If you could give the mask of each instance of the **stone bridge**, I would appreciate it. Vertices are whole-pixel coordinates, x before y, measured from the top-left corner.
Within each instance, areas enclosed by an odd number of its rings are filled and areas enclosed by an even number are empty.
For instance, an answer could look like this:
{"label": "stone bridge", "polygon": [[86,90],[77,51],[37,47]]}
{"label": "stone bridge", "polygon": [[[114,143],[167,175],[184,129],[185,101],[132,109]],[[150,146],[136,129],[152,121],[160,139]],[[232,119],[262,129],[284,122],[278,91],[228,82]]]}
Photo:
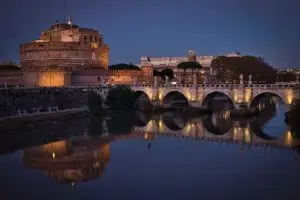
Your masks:
{"label": "stone bridge", "polygon": [[286,105],[291,105],[294,101],[300,97],[299,93],[300,89],[300,84],[292,83],[287,84],[191,84],[179,85],[164,84],[142,85],[132,85],[131,87],[136,93],[137,97],[144,95],[155,105],[171,105],[175,97],[179,95],[184,97],[184,98],[191,106],[198,107],[204,107],[204,103],[208,100],[213,99],[216,95],[221,94],[226,95],[234,106],[234,108],[240,108],[241,105],[246,106],[248,108],[263,97],[267,95],[276,96],[281,98]]}

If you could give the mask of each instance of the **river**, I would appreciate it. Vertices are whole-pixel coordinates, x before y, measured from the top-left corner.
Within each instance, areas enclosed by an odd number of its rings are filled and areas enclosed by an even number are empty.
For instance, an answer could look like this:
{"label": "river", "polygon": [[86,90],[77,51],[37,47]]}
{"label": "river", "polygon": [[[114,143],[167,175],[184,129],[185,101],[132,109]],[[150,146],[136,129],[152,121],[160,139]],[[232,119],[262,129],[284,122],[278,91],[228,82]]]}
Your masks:
{"label": "river", "polygon": [[39,125],[31,125],[26,129],[2,133],[0,152],[0,186],[1,190],[0,199],[6,200],[15,199],[73,199],[105,199],[109,200],[118,199],[226,199],[299,199],[298,182],[300,175],[300,166],[298,149],[299,141],[291,132],[284,122],[285,105],[277,105],[253,120],[235,119],[229,116],[228,112],[215,113],[211,115],[191,118],[181,113],[167,113],[162,115],[148,116],[142,113],[129,114],[116,116],[106,120],[99,120],[84,118],[61,122],[50,121]]}

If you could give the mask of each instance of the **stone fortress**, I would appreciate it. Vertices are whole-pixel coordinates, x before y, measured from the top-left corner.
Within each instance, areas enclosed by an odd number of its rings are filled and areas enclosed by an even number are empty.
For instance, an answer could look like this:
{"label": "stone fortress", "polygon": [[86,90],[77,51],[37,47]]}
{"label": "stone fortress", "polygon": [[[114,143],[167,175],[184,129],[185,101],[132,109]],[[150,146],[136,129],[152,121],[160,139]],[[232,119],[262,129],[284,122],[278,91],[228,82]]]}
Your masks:
{"label": "stone fortress", "polygon": [[151,81],[152,73],[152,68],[148,66],[142,67],[141,70],[110,70],[108,66],[108,59],[109,47],[105,44],[103,35],[94,29],[82,28],[74,24],[69,16],[66,23],[56,23],[46,30],[41,33],[39,39],[26,43],[20,45],[20,67],[16,70],[12,71],[6,67],[4,71],[9,77],[1,77],[0,85],[19,85],[27,87],[50,87],[99,85],[107,83],[112,83],[116,84],[120,83],[127,84],[131,84],[135,81]]}

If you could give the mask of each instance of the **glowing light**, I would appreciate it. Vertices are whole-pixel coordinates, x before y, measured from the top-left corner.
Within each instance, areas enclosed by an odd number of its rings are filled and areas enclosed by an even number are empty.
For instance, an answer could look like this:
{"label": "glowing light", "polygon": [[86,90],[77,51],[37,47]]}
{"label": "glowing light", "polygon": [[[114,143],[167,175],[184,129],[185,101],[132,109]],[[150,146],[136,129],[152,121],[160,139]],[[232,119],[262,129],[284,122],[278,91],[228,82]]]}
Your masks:
{"label": "glowing light", "polygon": [[145,131],[149,132],[153,130],[153,120],[150,120],[146,126],[145,129]]}
{"label": "glowing light", "polygon": [[98,48],[98,44],[96,43],[91,43],[91,48]]}
{"label": "glowing light", "polygon": [[237,140],[238,136],[238,131],[237,127],[234,127],[233,132],[233,140]]}
{"label": "glowing light", "polygon": [[163,98],[163,92],[161,91],[160,90],[158,96],[159,100],[162,100]]}
{"label": "glowing light", "polygon": [[245,89],[245,102],[248,103],[251,101],[252,94],[252,90],[250,88],[246,88],[248,89]]}
{"label": "glowing light", "polygon": [[53,151],[52,155],[53,160],[56,156],[54,152]]}
{"label": "glowing light", "polygon": [[150,99],[154,99],[154,96],[152,90],[150,88],[146,88],[145,91],[149,98]]}
{"label": "glowing light", "polygon": [[238,99],[238,93],[236,89],[234,89],[233,92],[234,93],[233,98],[236,103]]}
{"label": "glowing light", "polygon": [[185,128],[184,131],[185,136],[186,135],[190,135],[191,127],[191,125],[192,124],[188,123]]}
{"label": "glowing light", "polygon": [[159,124],[158,122],[159,127],[159,131],[163,131],[163,124],[162,120],[159,120]]}
{"label": "glowing light", "polygon": [[291,93],[287,95],[287,102],[289,105],[292,104],[293,100],[293,93]]}
{"label": "glowing light", "polygon": [[95,161],[97,162],[93,163],[93,167],[95,168],[99,168],[100,164],[99,161]]}
{"label": "glowing light", "polygon": [[248,144],[252,143],[251,142],[251,136],[250,129],[249,128],[245,128],[245,135],[244,133],[245,138],[245,142]]}
{"label": "glowing light", "polygon": [[291,131],[290,130],[288,131],[287,132],[285,136],[285,145],[290,146],[292,146],[293,142],[293,137]]}
{"label": "glowing light", "polygon": [[57,87],[64,86],[65,82],[65,76],[64,72],[42,72],[42,73],[39,77],[38,81],[38,85],[41,87]]}
{"label": "glowing light", "polygon": [[145,133],[144,138],[146,141],[148,139],[148,135],[149,134]]}
{"label": "glowing light", "polygon": [[223,114],[223,119],[228,119],[230,116],[230,111],[225,111]]}

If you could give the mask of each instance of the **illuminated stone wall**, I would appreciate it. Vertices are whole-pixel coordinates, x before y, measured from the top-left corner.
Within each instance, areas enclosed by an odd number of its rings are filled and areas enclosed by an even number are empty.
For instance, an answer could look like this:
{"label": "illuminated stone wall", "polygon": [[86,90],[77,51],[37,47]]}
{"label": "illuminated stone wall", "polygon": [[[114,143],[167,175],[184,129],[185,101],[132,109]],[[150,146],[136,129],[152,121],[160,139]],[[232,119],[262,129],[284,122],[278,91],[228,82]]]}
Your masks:
{"label": "illuminated stone wall", "polygon": [[65,81],[64,79],[65,77],[64,72],[53,72],[49,71],[51,72],[39,72],[37,84],[41,87],[60,87],[65,85]]}
{"label": "illuminated stone wall", "polygon": [[25,68],[33,66],[41,67],[54,65],[70,67],[71,66],[84,66],[91,65],[101,67],[107,70],[108,66],[108,52],[109,50],[107,45],[100,46],[99,48],[92,48],[83,46],[79,46],[77,42],[55,42],[51,43],[45,42],[35,43],[25,44],[21,45],[20,50],[20,63],[22,68]]}
{"label": "illuminated stone wall", "polygon": [[71,73],[63,69],[55,68],[44,68],[40,70],[34,68],[29,70],[25,70],[23,73],[23,78],[25,86],[26,87],[58,87],[67,86],[71,85]]}
{"label": "illuminated stone wall", "polygon": [[98,74],[91,76],[87,76],[86,73],[92,67],[107,70],[108,68],[108,56],[109,48],[103,41],[103,35],[96,30],[87,28],[81,28],[76,25],[62,23],[60,24],[54,24],[48,29],[42,32],[40,38],[29,43],[21,44],[20,47],[20,63],[21,67],[24,72],[24,81],[26,86],[40,86],[44,87],[55,86],[66,86],[71,85],[71,79],[70,75],[63,72],[55,72],[50,69],[45,71],[43,68],[51,66],[55,66],[61,68],[72,68],[71,72],[78,67],[82,67],[86,69],[82,71],[82,76],[80,79],[78,73],[76,74],[74,79],[76,84],[82,82],[82,85],[86,85],[94,82],[93,80],[89,80],[89,78],[96,78],[98,81]]}
{"label": "illuminated stone wall", "polygon": [[9,71],[4,71],[0,72],[0,85],[3,86],[6,84],[7,85],[21,85],[25,84],[23,82],[23,76],[22,72],[18,71],[19,72]]}

